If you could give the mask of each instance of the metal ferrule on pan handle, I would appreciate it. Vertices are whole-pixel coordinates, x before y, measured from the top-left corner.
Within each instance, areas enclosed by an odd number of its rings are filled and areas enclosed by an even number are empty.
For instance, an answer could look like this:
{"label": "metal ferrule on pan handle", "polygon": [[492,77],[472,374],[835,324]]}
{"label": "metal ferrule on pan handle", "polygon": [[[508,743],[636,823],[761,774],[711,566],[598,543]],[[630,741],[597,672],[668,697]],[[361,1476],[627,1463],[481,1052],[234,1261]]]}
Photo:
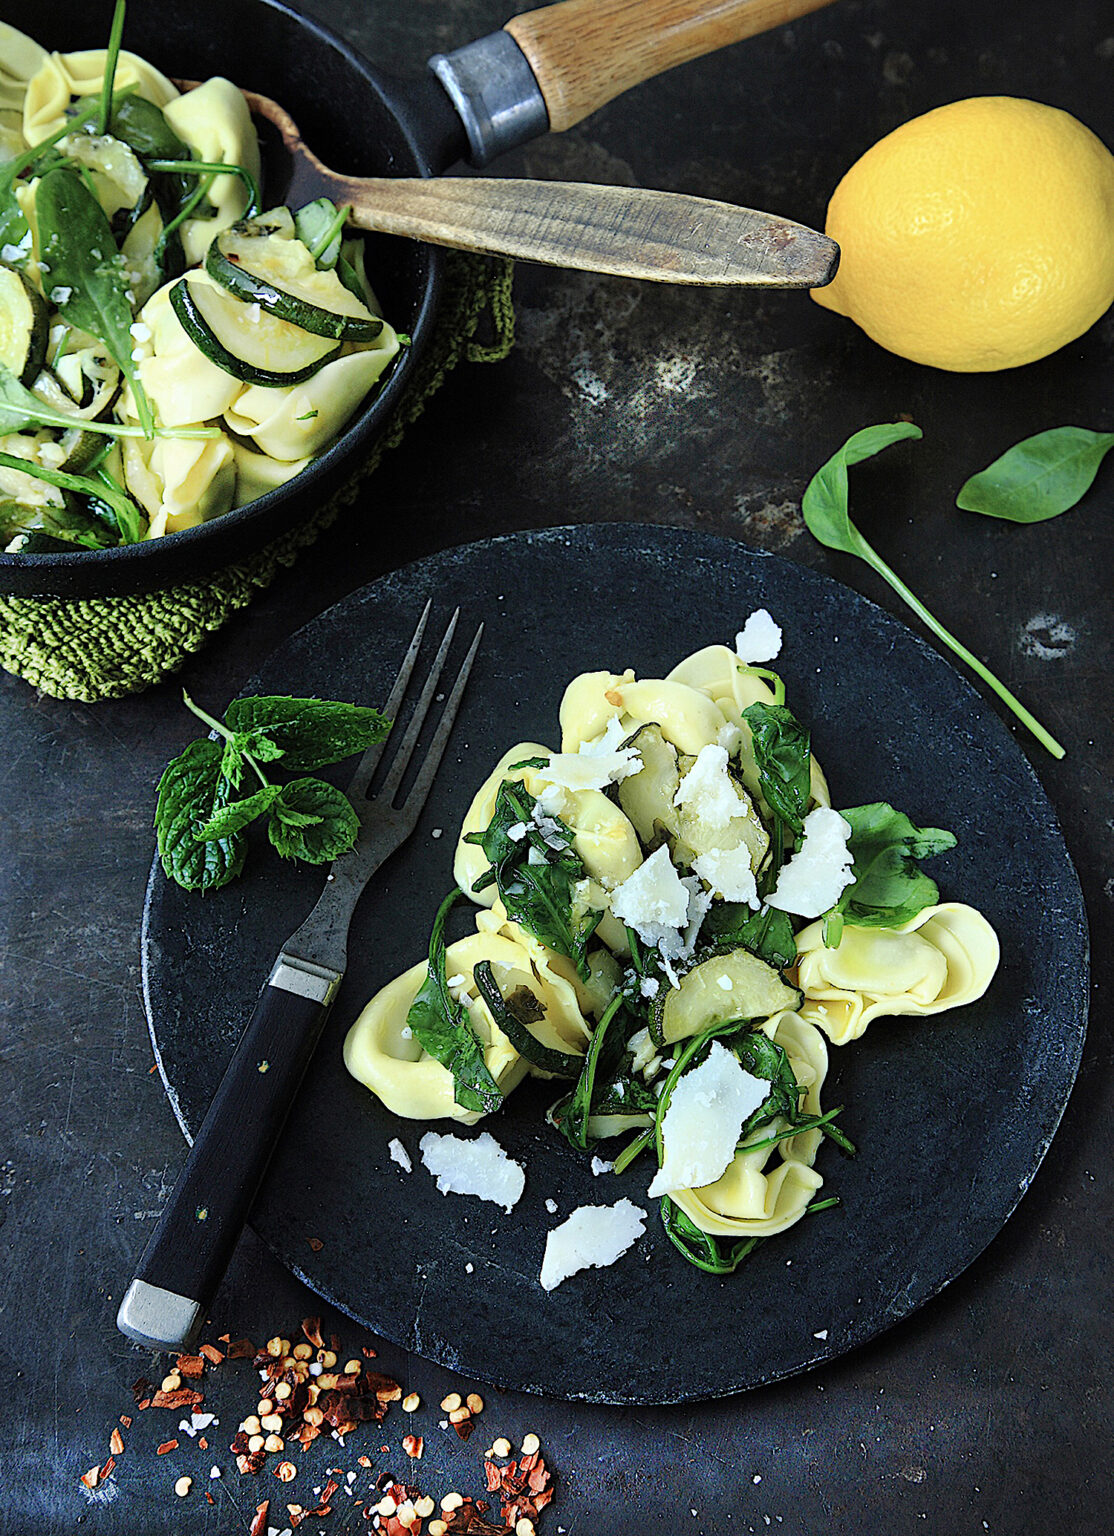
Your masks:
{"label": "metal ferrule on pan handle", "polygon": [[484,166],[499,155],[548,131],[549,123],[546,103],[528,60],[513,37],[506,31],[497,31],[451,53],[434,55],[428,65],[445,89],[465,126],[470,146],[470,161],[477,166]]}

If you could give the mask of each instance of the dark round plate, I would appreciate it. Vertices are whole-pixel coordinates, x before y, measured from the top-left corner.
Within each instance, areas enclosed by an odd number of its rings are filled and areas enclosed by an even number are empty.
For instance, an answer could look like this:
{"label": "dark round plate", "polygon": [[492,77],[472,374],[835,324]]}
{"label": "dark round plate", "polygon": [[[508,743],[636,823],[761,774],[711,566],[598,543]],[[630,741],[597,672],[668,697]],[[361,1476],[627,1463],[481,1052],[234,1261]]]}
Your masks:
{"label": "dark round plate", "polygon": [[[434,625],[459,603],[466,627],[483,618],[486,634],[449,751],[414,836],[384,867],[362,899],[353,927],[348,976],[251,1218],[256,1231],[306,1283],[378,1333],[471,1376],[511,1388],[617,1403],[663,1403],[720,1395],[770,1382],[846,1352],[909,1314],[967,1267],[1007,1220],[1033,1176],[1061,1117],[1081,1056],[1088,996],[1086,927],[1081,893],[1052,809],[1028,762],[1000,720],[938,654],[875,605],[809,570],[719,539],[663,528],[606,524],[519,534],[445,552],[388,576],[337,605],[291,638],[244,689],[382,702],[423,602],[434,599]],[[506,746],[527,738],[556,744],[558,700],[572,675],[603,666],[657,676],[704,643],[728,641],[755,607],[767,606],[786,632],[779,666],[793,710],[809,724],[837,806],[889,799],[919,823],[953,829],[959,846],[931,866],[944,897],[978,905],[1002,936],[1003,965],[986,999],[929,1021],[884,1020],[833,1056],[826,1103],[847,1105],[841,1122],[861,1149],[855,1161],[823,1147],[818,1166],[842,1204],[761,1245],[736,1275],[721,1280],[691,1269],[672,1248],[646,1195],[648,1168],[598,1178],[540,1119],[553,1085],[521,1089],[487,1126],[527,1170],[526,1193],[511,1215],[471,1197],[441,1196],[416,1155],[423,1126],[394,1119],[344,1072],[340,1051],[346,1030],[372,992],[424,954],[435,905],[450,885],[454,834],[473,792]],[[322,874],[285,865],[261,847],[241,881],[203,901],[152,873],[144,929],[146,996],[152,1035],[174,1108],[186,1132],[197,1126],[278,947],[316,900]],[[582,1203],[610,1203],[624,1194],[650,1210],[646,1237],[611,1269],[584,1271],[547,1295],[537,1284],[546,1231]],[[410,1149],[415,1171],[406,1176],[387,1154],[395,1135]]]}

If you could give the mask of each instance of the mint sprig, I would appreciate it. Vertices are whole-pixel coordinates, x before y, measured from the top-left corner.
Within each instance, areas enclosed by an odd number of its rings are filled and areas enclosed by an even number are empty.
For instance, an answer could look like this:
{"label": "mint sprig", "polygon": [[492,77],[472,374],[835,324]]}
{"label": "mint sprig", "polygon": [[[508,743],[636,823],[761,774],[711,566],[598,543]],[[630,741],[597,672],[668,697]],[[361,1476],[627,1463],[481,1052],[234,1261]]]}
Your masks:
{"label": "mint sprig", "polygon": [[292,697],[252,697],[232,701],[223,720],[210,715],[183,692],[184,704],[217,735],[192,741],[165,769],[159,781],[155,823],[159,855],[166,875],[187,890],[210,891],[226,885],[241,872],[247,853],[246,827],[265,816],[269,840],[280,856],[314,864],[329,863],[352,847],[360,829],[357,815],[343,792],[319,778],[302,776],[285,783],[274,783],[263,765],[277,764],[281,769],[297,773],[338,762],[383,739],[391,724],[377,710],[342,702]]}

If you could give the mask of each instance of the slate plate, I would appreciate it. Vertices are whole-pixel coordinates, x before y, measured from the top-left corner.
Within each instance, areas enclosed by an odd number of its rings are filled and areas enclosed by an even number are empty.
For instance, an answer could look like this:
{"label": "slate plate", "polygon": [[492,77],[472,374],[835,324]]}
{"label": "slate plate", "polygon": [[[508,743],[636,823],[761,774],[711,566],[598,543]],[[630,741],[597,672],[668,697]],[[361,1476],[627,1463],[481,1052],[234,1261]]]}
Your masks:
{"label": "slate plate", "polygon": [[[1087,935],[1081,893],[1052,809],[1028,762],[999,718],[939,655],[876,606],[818,574],[733,543],[677,530],[616,524],[522,533],[445,552],[395,573],[349,597],[292,637],[243,690],[382,701],[423,602],[435,599],[434,625],[456,604],[488,627],[450,750],[414,837],[382,870],[356,913],[346,982],[253,1214],[255,1230],[308,1285],[377,1332],[471,1377],[515,1389],[614,1403],[664,1403],[725,1394],[773,1381],[845,1352],[909,1314],[968,1266],[1005,1222],[1033,1177],[1061,1116],[1080,1061],[1087,1007]],[[767,606],[786,631],[779,663],[795,713],[809,723],[837,805],[889,799],[920,824],[952,828],[959,846],[931,866],[944,896],[980,906],[1002,936],[1003,965],[987,999],[930,1021],[879,1021],[858,1044],[835,1050],[825,1104],[845,1103],[843,1125],[862,1150],[852,1162],[825,1145],[818,1166],[843,1203],[760,1246],[735,1277],[714,1278],[690,1268],[671,1247],[645,1194],[647,1167],[599,1178],[540,1121],[552,1085],[521,1088],[490,1128],[528,1171],[526,1194],[511,1215],[470,1197],[441,1196],[417,1158],[422,1126],[393,1119],[343,1071],[343,1035],[370,994],[424,954],[432,913],[451,882],[452,839],[472,794],[500,753],[517,740],[555,741],[563,685],[579,671],[609,667],[659,677],[684,655],[711,641],[729,641],[755,607]],[[152,872],[143,931],[148,1019],[171,1101],[185,1132],[196,1127],[278,947],[316,900],[321,874],[283,864],[261,847],[240,882],[202,901]],[[611,1203],[623,1194],[650,1208],[647,1236],[612,1269],[585,1271],[548,1295],[536,1283],[547,1230],[581,1203]],[[395,1135],[408,1147],[416,1169],[406,1176],[387,1154]]]}

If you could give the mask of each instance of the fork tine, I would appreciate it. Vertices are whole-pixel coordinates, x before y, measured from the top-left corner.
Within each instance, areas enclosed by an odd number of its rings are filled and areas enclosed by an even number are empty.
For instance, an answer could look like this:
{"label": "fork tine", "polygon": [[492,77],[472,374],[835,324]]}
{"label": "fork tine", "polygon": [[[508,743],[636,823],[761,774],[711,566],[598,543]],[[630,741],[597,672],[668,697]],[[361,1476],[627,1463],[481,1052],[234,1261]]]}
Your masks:
{"label": "fork tine", "polygon": [[[412,674],[432,605],[432,598],[425,605],[387,701],[382,707],[382,713],[392,721],[392,727]],[[359,762],[347,790],[349,797],[362,797],[379,762],[387,742],[392,735],[389,731],[384,738],[368,747]]]}
{"label": "fork tine", "polygon": [[459,671],[421,768],[403,804],[403,808],[412,819],[416,817],[425,801],[446,746],[472,665],[478,650],[484,627],[482,622],[478,627],[467,654]]}
{"label": "fork tine", "polygon": [[452,615],[424,686],[415,706],[404,737],[398,748],[389,772],[377,797],[387,805],[393,801],[411,757],[434,695],[456,627],[460,611],[458,607]]}

